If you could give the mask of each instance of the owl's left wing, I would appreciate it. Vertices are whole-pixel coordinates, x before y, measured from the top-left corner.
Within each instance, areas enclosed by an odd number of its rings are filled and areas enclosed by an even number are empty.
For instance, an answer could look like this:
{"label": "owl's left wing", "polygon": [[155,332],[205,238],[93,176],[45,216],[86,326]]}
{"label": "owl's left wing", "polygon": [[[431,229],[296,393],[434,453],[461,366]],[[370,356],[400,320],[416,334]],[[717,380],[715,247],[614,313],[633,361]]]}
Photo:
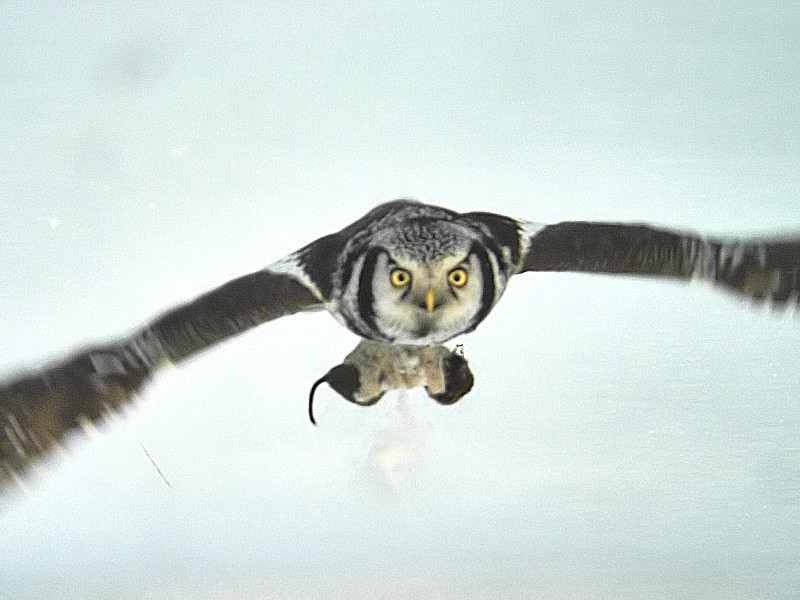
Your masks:
{"label": "owl's left wing", "polygon": [[519,272],[536,271],[566,271],[639,275],[680,279],[704,279],[759,300],[770,302],[778,306],[795,306],[800,294],[800,237],[761,239],[717,240],[688,233],[665,230],[644,225],[590,222],[567,222],[551,225],[540,225],[518,222],[522,245]]}
{"label": "owl's left wing", "polygon": [[0,383],[0,489],[35,461],[59,445],[70,432],[82,426],[94,423],[126,404],[156,372],[160,366],[178,363],[206,348],[260,324],[301,311],[322,308],[322,302],[317,289],[294,258],[290,257],[270,267],[233,280],[185,304],[163,314],[130,335],[113,342],[88,347],[42,368]]}

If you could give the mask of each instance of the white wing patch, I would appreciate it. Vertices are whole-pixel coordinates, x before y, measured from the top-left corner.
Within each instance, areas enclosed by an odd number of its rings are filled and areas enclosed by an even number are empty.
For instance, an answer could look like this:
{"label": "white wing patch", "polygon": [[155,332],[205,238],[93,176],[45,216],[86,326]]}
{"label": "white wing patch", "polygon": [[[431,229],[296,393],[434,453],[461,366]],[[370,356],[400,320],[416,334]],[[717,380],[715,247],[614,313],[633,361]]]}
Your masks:
{"label": "white wing patch", "polygon": [[545,223],[535,222],[520,219],[516,219],[516,222],[520,230],[520,264],[523,264],[528,253],[532,238],[537,235],[549,225]]}
{"label": "white wing patch", "polygon": [[293,253],[265,267],[263,269],[276,274],[284,274],[292,276],[309,290],[320,302],[324,302],[324,298],[316,284],[310,278],[300,264],[297,253]]}
{"label": "white wing patch", "polygon": [[[723,244],[719,252],[718,264],[719,268],[731,272],[737,270],[740,266],[745,256],[746,252],[754,246],[752,243],[748,244],[746,240],[741,242]],[[767,259],[766,252],[766,248],[764,244],[757,244],[755,247],[756,256],[760,267],[765,268]]]}
{"label": "white wing patch", "polygon": [[687,257],[688,262],[685,266],[691,280],[713,280],[716,276],[718,267],[712,243],[706,237],[685,236],[682,240],[682,247],[684,256]]}

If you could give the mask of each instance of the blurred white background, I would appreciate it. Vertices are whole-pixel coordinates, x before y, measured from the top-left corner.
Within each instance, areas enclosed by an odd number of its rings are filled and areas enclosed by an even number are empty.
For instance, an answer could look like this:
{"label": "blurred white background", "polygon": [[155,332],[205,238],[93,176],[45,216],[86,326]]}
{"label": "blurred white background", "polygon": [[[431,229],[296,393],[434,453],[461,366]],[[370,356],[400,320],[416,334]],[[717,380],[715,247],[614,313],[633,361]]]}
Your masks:
{"label": "blurred white background", "polygon": [[[262,266],[354,220],[379,202],[406,195],[459,210],[488,210],[548,223],[566,219],[644,221],[728,236],[800,229],[800,9],[796,2],[727,2],[401,3],[67,3],[6,2],[0,13],[0,375],[39,363],[88,342],[122,334],[173,304]],[[461,342],[478,381],[472,393],[451,408],[434,405],[421,391],[388,396],[372,409],[355,408],[324,387],[317,396],[318,429],[306,421],[306,396],[311,383],[344,357],[358,341],[325,314],[301,315],[265,325],[162,375],[128,414],[96,435],[75,439],[68,454],[37,470],[26,491],[4,499],[0,514],[0,598],[463,598],[788,598],[800,594],[800,322],[755,310],[710,287],[588,275],[530,274],[516,279],[487,322]],[[172,486],[162,481],[141,447],[145,446]]]}

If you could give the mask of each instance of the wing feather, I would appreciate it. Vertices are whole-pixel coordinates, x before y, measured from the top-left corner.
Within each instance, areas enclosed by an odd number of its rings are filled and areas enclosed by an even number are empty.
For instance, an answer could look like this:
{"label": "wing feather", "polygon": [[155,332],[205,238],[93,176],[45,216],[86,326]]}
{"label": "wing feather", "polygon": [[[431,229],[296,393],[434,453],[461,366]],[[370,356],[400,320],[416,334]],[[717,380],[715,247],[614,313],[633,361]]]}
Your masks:
{"label": "wing feather", "polygon": [[295,275],[264,269],[233,280],[155,319],[146,328],[163,346],[166,357],[172,362],[176,363],[227,338],[269,321],[305,310],[321,308],[322,304],[315,291],[311,289]]}
{"label": "wing feather", "polygon": [[682,279],[704,279],[759,300],[770,301],[779,307],[797,303],[800,292],[800,237],[762,239],[758,238],[724,241],[708,238],[691,233],[666,230],[647,225],[591,222],[565,222],[546,226],[537,225],[528,230],[519,224],[525,250],[518,272],[539,271],[564,271],[638,275]]}
{"label": "wing feather", "polygon": [[42,457],[61,444],[70,433],[89,423],[94,424],[129,403],[162,365],[178,363],[224,340],[258,325],[300,311],[321,308],[322,304],[316,293],[293,274],[265,269],[233,280],[193,300],[164,313],[130,335],[111,343],[87,347],[44,367],[0,382],[0,489]]}

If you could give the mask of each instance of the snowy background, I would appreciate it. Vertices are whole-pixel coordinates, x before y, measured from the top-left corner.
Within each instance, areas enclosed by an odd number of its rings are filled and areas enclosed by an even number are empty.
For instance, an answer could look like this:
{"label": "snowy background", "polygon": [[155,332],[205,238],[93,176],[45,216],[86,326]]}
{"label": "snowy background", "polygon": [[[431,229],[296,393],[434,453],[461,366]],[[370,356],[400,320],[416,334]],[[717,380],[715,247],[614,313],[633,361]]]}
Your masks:
{"label": "snowy background", "polygon": [[[644,221],[724,235],[800,230],[800,9],[796,2],[643,3],[344,3],[338,7],[288,3],[3,3],[0,12],[0,374],[7,374],[95,340],[122,334],[164,309],[277,258],[354,220],[379,202],[406,195],[459,210],[488,210],[545,222],[573,219]],[[323,387],[317,398],[318,429],[306,421],[309,384],[348,354],[358,340],[325,314],[301,315],[265,325],[159,377],[127,415],[94,435],[74,440],[70,452],[37,471],[28,488],[0,505],[0,598],[503,597],[572,598],[797,598],[800,592],[800,321],[759,311],[709,287],[587,275],[531,274],[516,279],[489,319],[461,342],[478,381],[472,393],[453,407],[436,406],[420,392],[386,398],[371,410],[354,407]],[[171,487],[158,476],[143,447],[160,467]]]}

